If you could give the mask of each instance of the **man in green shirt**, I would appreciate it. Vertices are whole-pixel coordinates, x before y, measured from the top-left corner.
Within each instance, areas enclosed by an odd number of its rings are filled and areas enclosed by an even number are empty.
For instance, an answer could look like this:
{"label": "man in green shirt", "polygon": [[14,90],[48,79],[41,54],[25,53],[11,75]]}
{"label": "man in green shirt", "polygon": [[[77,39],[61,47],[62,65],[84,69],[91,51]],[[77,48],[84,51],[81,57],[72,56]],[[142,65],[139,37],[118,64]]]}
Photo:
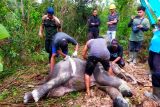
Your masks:
{"label": "man in green shirt", "polygon": [[138,15],[134,17],[131,17],[131,21],[129,22],[128,27],[131,27],[132,29],[132,30],[129,40],[129,59],[126,61],[130,63],[136,64],[137,54],[139,51],[142,45],[142,43],[144,39],[144,32],[149,30],[150,26],[149,21],[146,17],[145,19],[145,7],[141,6],[137,8],[137,11]]}

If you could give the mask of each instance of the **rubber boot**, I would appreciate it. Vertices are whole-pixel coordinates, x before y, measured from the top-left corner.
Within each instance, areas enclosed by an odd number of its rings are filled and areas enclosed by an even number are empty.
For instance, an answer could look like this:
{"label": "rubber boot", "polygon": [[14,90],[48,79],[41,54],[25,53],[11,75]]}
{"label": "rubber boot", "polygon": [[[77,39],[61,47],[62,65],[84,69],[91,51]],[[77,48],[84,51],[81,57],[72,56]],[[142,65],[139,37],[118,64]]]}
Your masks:
{"label": "rubber boot", "polygon": [[137,56],[138,52],[133,52],[133,64],[136,64],[137,62]]}
{"label": "rubber boot", "polygon": [[160,87],[153,87],[153,93],[149,92],[145,92],[144,95],[149,98],[154,100],[155,101],[160,101]]}
{"label": "rubber boot", "polygon": [[133,56],[134,52],[129,52],[129,59],[126,61],[129,63],[133,61]]}
{"label": "rubber boot", "polygon": [[160,87],[153,87],[153,93],[160,101]]}

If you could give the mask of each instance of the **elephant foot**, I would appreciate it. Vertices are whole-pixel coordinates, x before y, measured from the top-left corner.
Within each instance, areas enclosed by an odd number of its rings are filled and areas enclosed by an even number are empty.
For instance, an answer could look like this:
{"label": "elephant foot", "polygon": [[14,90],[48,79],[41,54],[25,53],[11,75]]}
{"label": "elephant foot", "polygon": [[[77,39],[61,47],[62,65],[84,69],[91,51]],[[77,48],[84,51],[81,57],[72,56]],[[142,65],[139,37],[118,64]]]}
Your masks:
{"label": "elephant foot", "polygon": [[125,97],[132,97],[133,95],[131,91],[125,90],[122,92],[121,92],[124,98]]}
{"label": "elephant foot", "polygon": [[122,97],[118,97],[114,99],[113,102],[113,107],[129,107],[129,105],[127,101]]}
{"label": "elephant foot", "polygon": [[26,92],[28,93],[25,93],[23,102],[25,103],[23,104],[27,104],[29,101],[33,101],[33,97],[31,92]]}

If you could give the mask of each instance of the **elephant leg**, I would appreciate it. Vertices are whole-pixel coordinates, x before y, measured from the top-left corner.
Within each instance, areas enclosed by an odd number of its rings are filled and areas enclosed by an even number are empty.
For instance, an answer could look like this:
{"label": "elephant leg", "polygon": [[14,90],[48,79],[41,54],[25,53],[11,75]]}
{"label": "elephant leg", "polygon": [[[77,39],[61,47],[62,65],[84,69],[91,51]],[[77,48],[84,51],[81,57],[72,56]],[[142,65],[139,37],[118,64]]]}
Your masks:
{"label": "elephant leg", "polygon": [[123,96],[127,97],[131,97],[132,95],[132,93],[129,87],[125,81],[117,77],[113,76],[108,76],[106,72],[102,67],[101,65],[99,66],[97,66],[94,72],[94,77],[97,83],[103,86],[111,86],[115,88],[119,89],[119,90],[123,95]]}
{"label": "elephant leg", "polygon": [[59,87],[55,88],[49,91],[48,95],[46,96],[49,97],[59,97],[65,95],[65,94],[76,90],[62,86]]}
{"label": "elephant leg", "polygon": [[23,104],[27,104],[29,101],[33,101],[34,100],[31,92],[26,92],[28,93],[25,93],[23,102],[25,103]]}
{"label": "elephant leg", "polygon": [[97,87],[106,92],[107,92],[112,99],[113,101],[113,107],[129,107],[129,106],[128,102],[124,99],[122,95],[119,91],[119,90],[113,87],[109,86],[99,86]]}
{"label": "elephant leg", "polygon": [[126,82],[126,80],[129,81],[127,80],[132,81],[132,84],[137,84],[137,82],[136,78],[132,75],[128,73],[122,69],[116,64],[112,64],[111,66],[114,73],[114,75],[115,73],[117,77],[118,76],[120,78],[124,79]]}
{"label": "elephant leg", "polygon": [[[46,92],[48,92],[53,88],[55,88],[68,81],[71,77],[70,73],[63,73],[59,75],[56,75],[58,76],[50,80],[46,83],[42,85],[41,85],[37,88],[32,91],[31,93],[34,100],[36,102],[45,95],[48,93]],[[26,98],[30,98],[32,97],[27,97],[28,96],[30,96],[30,94],[26,94],[26,96]],[[28,99],[28,101],[30,100],[32,99]]]}

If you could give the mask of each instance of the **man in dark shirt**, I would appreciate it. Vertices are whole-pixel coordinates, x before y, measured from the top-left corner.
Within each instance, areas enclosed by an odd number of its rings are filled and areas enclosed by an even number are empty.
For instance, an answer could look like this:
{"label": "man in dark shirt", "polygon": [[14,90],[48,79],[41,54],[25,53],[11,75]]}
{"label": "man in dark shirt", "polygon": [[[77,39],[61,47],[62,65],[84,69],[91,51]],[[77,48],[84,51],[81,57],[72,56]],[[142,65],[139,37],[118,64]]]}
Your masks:
{"label": "man in dark shirt", "polygon": [[51,59],[50,72],[52,72],[54,68],[55,60],[56,56],[60,55],[59,54],[64,58],[70,57],[66,54],[68,54],[68,43],[73,43],[71,44],[75,45],[75,50],[73,54],[71,55],[76,57],[77,55],[78,48],[78,44],[76,40],[65,33],[61,32],[57,32],[59,33],[56,33],[52,40],[52,54]]}
{"label": "man in dark shirt", "polygon": [[92,15],[88,20],[88,28],[89,26],[88,33],[88,41],[90,39],[94,39],[98,37],[99,36],[99,32],[100,20],[97,15],[97,11],[98,10],[94,9]]}
{"label": "man in dark shirt", "polygon": [[108,49],[110,53],[110,62],[111,60],[113,64],[117,63],[120,67],[124,67],[125,63],[122,57],[123,57],[123,47],[119,45],[117,40],[115,39],[113,39],[110,46],[108,46]]}
{"label": "man in dark shirt", "polygon": [[40,27],[39,34],[40,38],[43,38],[43,31],[45,31],[45,49],[46,51],[49,55],[49,64],[50,62],[51,55],[52,53],[51,54],[52,37],[59,31],[61,31],[61,27],[59,19],[54,15],[54,9],[52,7],[48,7],[47,11],[47,15],[44,15],[42,18],[42,23]]}

